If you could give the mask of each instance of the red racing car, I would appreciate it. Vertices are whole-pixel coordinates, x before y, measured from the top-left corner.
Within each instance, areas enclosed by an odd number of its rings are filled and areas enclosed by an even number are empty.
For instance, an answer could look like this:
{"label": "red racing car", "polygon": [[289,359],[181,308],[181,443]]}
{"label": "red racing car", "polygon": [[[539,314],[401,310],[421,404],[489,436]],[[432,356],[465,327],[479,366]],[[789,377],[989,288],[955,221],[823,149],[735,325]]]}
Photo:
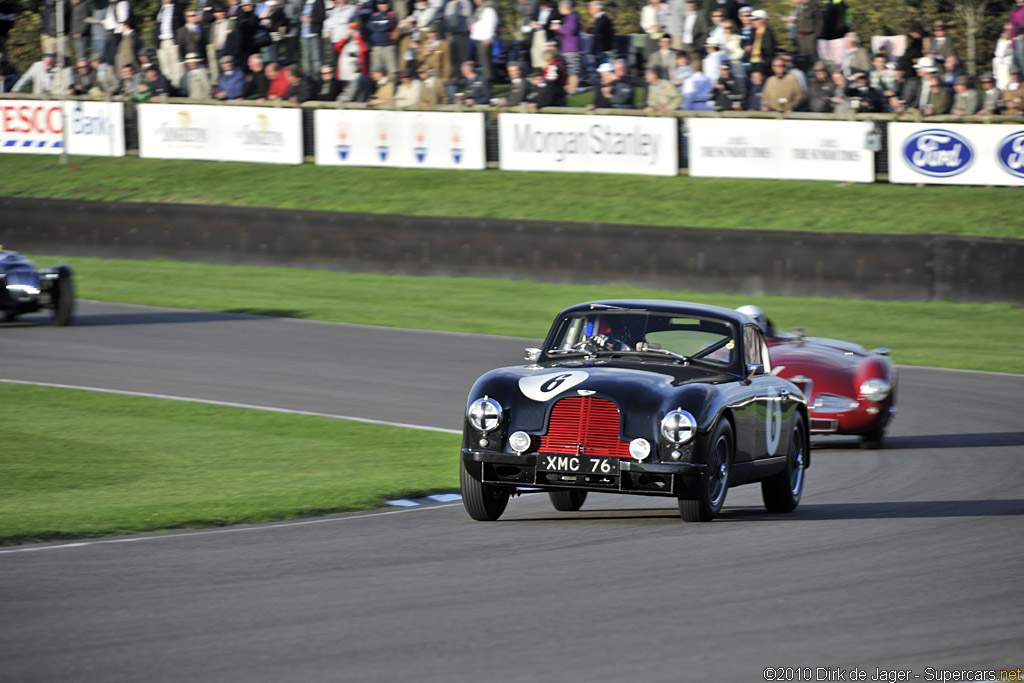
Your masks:
{"label": "red racing car", "polygon": [[808,401],[810,434],[858,435],[863,449],[877,449],[881,446],[885,430],[896,413],[897,371],[889,356],[889,350],[883,347],[869,351],[857,344],[833,339],[808,337],[798,328],[792,333],[778,331],[759,308],[747,305],[737,309],[756,321],[765,335],[774,374],[789,380],[801,388]]}

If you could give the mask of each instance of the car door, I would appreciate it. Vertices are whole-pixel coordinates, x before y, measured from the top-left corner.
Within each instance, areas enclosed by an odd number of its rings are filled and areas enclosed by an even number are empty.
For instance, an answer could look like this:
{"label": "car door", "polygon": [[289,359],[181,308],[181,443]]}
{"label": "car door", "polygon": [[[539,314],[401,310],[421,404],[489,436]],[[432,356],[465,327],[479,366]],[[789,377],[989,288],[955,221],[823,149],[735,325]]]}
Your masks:
{"label": "car door", "polygon": [[747,365],[759,365],[763,368],[752,379],[751,385],[755,388],[757,405],[758,424],[756,428],[757,442],[755,461],[768,459],[785,452],[784,423],[785,404],[790,403],[790,393],[783,381],[773,375],[766,344],[761,330],[756,325],[747,325],[744,330],[744,349]]}

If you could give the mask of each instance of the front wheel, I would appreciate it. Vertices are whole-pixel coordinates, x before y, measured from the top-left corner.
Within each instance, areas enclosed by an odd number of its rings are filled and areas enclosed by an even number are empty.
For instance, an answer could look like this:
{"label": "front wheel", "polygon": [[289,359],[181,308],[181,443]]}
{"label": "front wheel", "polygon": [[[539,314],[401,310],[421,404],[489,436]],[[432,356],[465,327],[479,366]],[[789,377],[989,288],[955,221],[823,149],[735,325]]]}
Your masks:
{"label": "front wheel", "polygon": [[460,457],[460,485],[463,503],[468,513],[476,521],[496,521],[502,514],[506,508],[511,492],[509,488],[486,484],[472,476],[465,466],[465,462]]}
{"label": "front wheel", "polygon": [[562,490],[560,491],[549,491],[548,493],[551,503],[556,510],[561,511],[571,512],[580,510],[584,503],[588,492],[581,490]]}
{"label": "front wheel", "polygon": [[74,315],[75,299],[74,287],[69,273],[62,272],[53,284],[53,290],[52,294],[54,311],[53,316],[53,324],[60,326],[66,326],[71,324]]}
{"label": "front wheel", "polygon": [[769,512],[788,513],[797,507],[802,496],[807,458],[807,441],[802,414],[796,413],[793,422],[785,470],[761,482],[763,503]]}
{"label": "front wheel", "polygon": [[679,499],[679,508],[682,519],[688,522],[709,522],[721,511],[727,493],[730,469],[733,458],[734,444],[733,431],[730,423],[723,417],[716,428],[709,444],[705,467],[698,484],[696,497],[692,499]]}
{"label": "front wheel", "polygon": [[867,450],[877,450],[881,448],[883,443],[885,427],[884,422],[861,436],[860,448]]}

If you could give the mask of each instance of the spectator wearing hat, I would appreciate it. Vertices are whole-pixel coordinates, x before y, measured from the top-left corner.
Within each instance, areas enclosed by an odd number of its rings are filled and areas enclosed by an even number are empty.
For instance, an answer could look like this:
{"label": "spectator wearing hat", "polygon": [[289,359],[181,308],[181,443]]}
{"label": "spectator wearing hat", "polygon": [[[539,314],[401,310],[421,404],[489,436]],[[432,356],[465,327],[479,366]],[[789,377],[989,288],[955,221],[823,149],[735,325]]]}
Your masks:
{"label": "spectator wearing hat", "polygon": [[422,82],[408,69],[401,69],[398,73],[398,83],[393,101],[394,106],[401,108],[420,107],[422,96]]}
{"label": "spectator wearing hat", "polygon": [[775,57],[777,46],[776,40],[772,31],[768,25],[768,12],[759,9],[752,12],[751,17],[753,27],[752,40],[748,54],[749,62],[752,69],[757,69],[765,73]]}
{"label": "spectator wearing hat", "polygon": [[709,35],[709,22],[706,14],[698,8],[697,0],[686,0],[686,12],[684,16],[681,39],[682,46],[681,50],[688,52],[694,58],[702,56],[704,45]]}
{"label": "spectator wearing hat", "polygon": [[743,109],[743,105],[746,95],[746,89],[742,79],[733,74],[732,66],[729,61],[724,61],[719,65],[720,75],[714,85],[713,96],[715,109],[719,111],[738,111]]}
{"label": "spectator wearing hat", "polygon": [[363,40],[358,23],[354,22],[350,26],[350,30],[347,36],[333,45],[333,49],[337,55],[335,67],[335,77],[340,81],[342,90],[360,74],[369,76],[370,61],[369,57],[370,49]]}
{"label": "spectator wearing hat", "polygon": [[1016,65],[1010,66],[1009,75],[1010,80],[1006,88],[1002,91],[1002,95],[1000,107],[1002,115],[1013,116],[1019,116],[1024,115],[1024,86],[1021,85],[1021,75],[1020,70]]}
{"label": "spectator wearing hat", "polygon": [[955,116],[970,116],[975,114],[979,108],[979,94],[977,90],[970,87],[970,82],[967,76],[963,75],[957,77],[953,84],[954,91],[952,107],[950,113]]}
{"label": "spectator wearing hat", "polygon": [[670,113],[679,109],[682,104],[682,96],[678,90],[661,77],[660,70],[656,67],[648,67],[644,75],[647,86],[647,99],[645,111],[649,113]]}
{"label": "spectator wearing hat", "polygon": [[[157,46],[157,59],[161,73],[166,75],[174,82],[180,82],[180,48],[177,42],[177,31],[186,24],[184,5],[174,0],[161,0],[154,17],[153,27],[154,37],[154,42]],[[151,82],[150,91],[154,96],[158,96],[155,91],[157,84]]]}
{"label": "spectator wearing hat", "polygon": [[882,95],[870,85],[869,73],[863,71],[855,71],[853,82],[847,87],[853,111],[860,113],[876,113],[883,112],[886,106]]}
{"label": "spectator wearing hat", "polygon": [[979,80],[981,88],[979,95],[979,107],[976,113],[979,116],[992,115],[999,113],[999,104],[1001,97],[1001,93],[996,86],[994,74],[990,72],[981,75]]}
{"label": "spectator wearing hat", "polygon": [[186,98],[197,100],[206,100],[211,99],[212,87],[210,72],[207,68],[199,53],[194,52],[186,54],[185,61],[185,70],[181,83],[181,92]]}
{"label": "spectator wearing hat", "polygon": [[597,71],[599,82],[594,91],[594,97],[593,106],[597,109],[611,109],[612,86],[616,78],[614,72],[613,65],[609,62],[605,62],[597,67]]}
{"label": "spectator wearing hat", "polygon": [[808,110],[813,113],[831,113],[833,109],[831,99],[835,93],[835,85],[824,61],[818,60],[813,66],[813,74],[808,83],[807,97],[808,97]]}
{"label": "spectator wearing hat", "polygon": [[245,75],[242,69],[236,66],[234,57],[226,55],[220,58],[219,63],[221,74],[217,83],[216,98],[224,100],[235,100],[243,97],[245,88]]}
{"label": "spectator wearing hat", "polygon": [[[305,74],[317,74],[322,63],[323,51],[322,38],[323,24],[326,16],[324,0],[304,0],[299,16],[300,26],[299,32],[302,70]],[[303,93],[298,93],[293,97],[297,98]],[[300,77],[299,87],[303,82]],[[294,99],[290,95],[288,99]]]}
{"label": "spectator wearing hat", "polygon": [[950,55],[956,52],[954,41],[948,34],[948,28],[943,20],[936,20],[933,25],[930,46],[925,52],[926,56],[930,56],[937,61],[941,61]]}
{"label": "spectator wearing hat", "polygon": [[[434,68],[426,64],[421,64],[418,68],[418,73],[421,83],[421,96],[420,103],[423,109],[429,109],[435,106],[448,104],[449,100],[446,85],[436,72]],[[518,70],[518,63],[509,63],[509,74],[511,79],[514,70]],[[516,84],[513,79],[513,88],[508,95],[510,99],[516,92]]]}
{"label": "spectator wearing hat", "polygon": [[766,80],[762,97],[762,111],[791,112],[801,107],[805,98],[805,94],[801,89],[798,79],[792,74],[787,72],[785,61],[780,57],[775,57],[771,63],[773,75]]}

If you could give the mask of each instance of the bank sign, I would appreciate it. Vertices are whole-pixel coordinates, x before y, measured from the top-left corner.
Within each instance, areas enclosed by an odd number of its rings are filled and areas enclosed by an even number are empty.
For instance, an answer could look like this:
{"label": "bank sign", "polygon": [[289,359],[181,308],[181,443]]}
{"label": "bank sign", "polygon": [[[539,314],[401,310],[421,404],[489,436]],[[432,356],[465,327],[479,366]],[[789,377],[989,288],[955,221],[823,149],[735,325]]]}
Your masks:
{"label": "bank sign", "polygon": [[587,172],[674,176],[678,174],[678,121],[674,118],[623,116],[585,116],[503,113],[498,116],[500,169],[505,170],[536,171]]}
{"label": "bank sign", "polygon": [[69,154],[101,156],[123,156],[125,152],[123,102],[64,101],[64,117],[59,101],[19,100],[0,101],[0,153],[59,154],[63,151],[65,120],[68,127],[67,140]]}
{"label": "bank sign", "polygon": [[1024,126],[1016,125],[891,123],[888,128],[889,138],[889,182],[921,184],[1001,185],[1024,185]]}
{"label": "bank sign", "polygon": [[787,179],[869,183],[874,181],[874,153],[866,147],[867,135],[874,131],[874,126],[865,122],[756,119],[735,119],[690,118],[686,120],[688,164],[690,176],[715,177]]}

